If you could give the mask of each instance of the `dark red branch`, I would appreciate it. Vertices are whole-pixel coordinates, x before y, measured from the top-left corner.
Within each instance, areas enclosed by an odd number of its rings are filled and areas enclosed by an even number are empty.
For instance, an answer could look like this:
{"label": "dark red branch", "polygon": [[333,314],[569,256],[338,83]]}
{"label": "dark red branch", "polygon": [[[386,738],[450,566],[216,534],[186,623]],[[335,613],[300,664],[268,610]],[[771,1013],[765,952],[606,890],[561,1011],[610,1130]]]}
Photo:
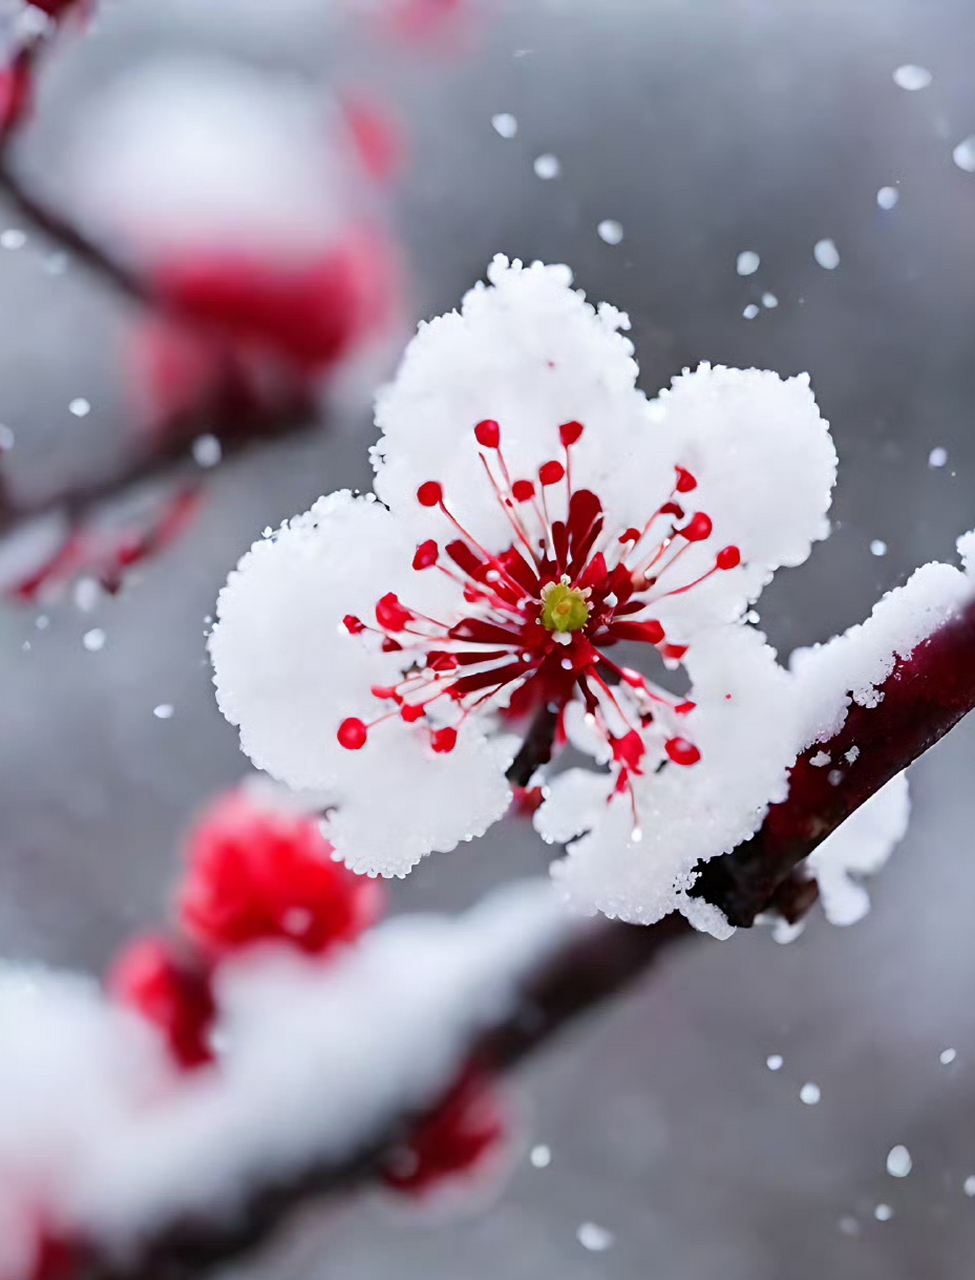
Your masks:
{"label": "dark red branch", "polygon": [[[816,893],[791,878],[796,866],[867,798],[947,733],[975,704],[975,606],[974,602],[899,662],[882,688],[884,697],[874,709],[852,706],[843,729],[831,741],[806,751],[794,767],[788,800],[771,809],[760,831],[733,853],[704,866],[696,892],[722,908],[734,920],[748,926],[778,895],[794,919],[811,905]],[[525,977],[515,1008],[470,1047],[469,1064],[488,1071],[504,1071],[547,1042],[568,1022],[594,1011],[636,979],[676,940],[694,935],[682,917],[672,916],[649,928],[602,920],[567,929],[566,941],[547,962]],[[203,1220],[173,1224],[150,1241],[140,1255],[122,1267],[95,1261],[88,1270],[88,1280],[182,1280],[223,1264],[266,1242],[279,1224],[306,1198],[343,1193],[377,1176],[389,1155],[424,1118],[416,1115],[398,1115],[379,1132],[364,1136],[360,1147],[339,1164],[318,1164],[284,1183],[269,1183],[257,1189],[235,1218],[219,1223]],[[809,761],[822,749],[842,763],[817,769]],[[860,749],[852,766],[842,759],[853,745]]]}

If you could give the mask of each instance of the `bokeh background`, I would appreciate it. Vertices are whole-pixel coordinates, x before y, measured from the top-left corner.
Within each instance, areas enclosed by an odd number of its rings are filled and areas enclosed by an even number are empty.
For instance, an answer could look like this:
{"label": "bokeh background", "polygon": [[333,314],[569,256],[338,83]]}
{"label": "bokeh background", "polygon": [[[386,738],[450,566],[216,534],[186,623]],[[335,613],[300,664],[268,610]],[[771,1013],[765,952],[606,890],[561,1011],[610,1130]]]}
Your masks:
{"label": "bokeh background", "polygon": [[[952,155],[975,128],[975,13],[969,0],[531,0],[478,5],[448,39],[417,48],[382,40],[329,0],[128,0],[105,7],[85,39],[65,38],[46,72],[38,120],[19,145],[17,165],[48,193],[71,205],[60,171],[66,124],[106,76],[160,50],[205,48],[332,85],[375,92],[398,119],[406,144],[404,169],[385,197],[405,263],[404,326],[453,306],[495,252],[570,263],[582,288],[628,310],[647,391],[699,359],[809,373],[842,458],[833,538],[762,598],[762,622],[783,653],[857,621],[919,562],[951,556],[954,537],[975,524],[975,178]],[[686,944],[627,996],[554,1044],[515,1081],[525,1131],[505,1191],[457,1219],[419,1221],[375,1197],[323,1214],[311,1210],[250,1274],[286,1280],[541,1280],[750,1280],[970,1276],[975,1255],[975,1142],[974,725],[963,725],[912,770],[914,816],[909,835],[873,888],[873,913],[854,929],[834,930],[816,912],[799,940],[781,947],[766,930]],[[206,507],[189,533],[133,576],[119,595],[0,605],[0,948],[4,955],[100,970],[125,936],[161,916],[177,869],[179,840],[195,810],[247,767],[214,704],[204,649],[205,622],[225,574],[254,536],[336,485],[368,485],[369,405],[363,381],[331,402],[321,428],[258,447],[212,471]],[[0,205],[0,228],[27,232],[0,242],[0,420],[14,435],[2,465],[16,491],[33,496],[109,468],[129,429],[120,354],[134,311]],[[483,841],[428,860],[394,895],[402,908],[461,908],[498,880],[543,869],[547,856],[526,825],[509,822]],[[932,82],[918,92],[899,88],[892,73],[906,63],[928,68]],[[895,1143],[909,1147],[914,1167],[906,1179],[889,1177],[884,1161]],[[576,1233],[588,1221],[606,1229],[601,1252],[584,1247]],[[823,238],[835,242],[840,265],[824,270],[812,251]],[[762,259],[754,275],[738,275],[737,255],[751,249]],[[517,119],[515,136],[502,137],[491,120],[504,112]],[[606,244],[597,227],[618,221],[623,239]],[[538,177],[539,156],[557,158],[557,177]],[[546,1145],[551,1163],[536,1168],[528,1152]],[[894,208],[878,207],[879,188],[897,190]],[[799,1100],[805,1082],[820,1088],[814,1106]],[[92,406],[83,419],[67,408],[79,396]],[[83,644],[92,628],[105,632],[101,649]]]}

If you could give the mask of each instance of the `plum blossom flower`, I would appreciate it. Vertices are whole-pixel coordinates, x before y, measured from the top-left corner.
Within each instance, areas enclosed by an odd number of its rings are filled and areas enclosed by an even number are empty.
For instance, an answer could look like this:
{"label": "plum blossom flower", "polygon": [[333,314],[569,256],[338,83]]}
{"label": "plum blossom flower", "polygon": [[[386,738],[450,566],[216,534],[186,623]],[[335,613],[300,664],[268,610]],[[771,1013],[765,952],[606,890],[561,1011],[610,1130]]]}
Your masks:
{"label": "plum blossom flower", "polygon": [[565,266],[529,266],[498,257],[458,311],[421,326],[395,379],[378,397],[375,494],[333,493],[253,546],[222,590],[210,643],[219,703],[255,764],[296,788],[323,790],[332,800],[328,837],[349,867],[372,874],[403,875],[423,856],[483,833],[509,807],[511,780],[543,764],[567,741],[593,758],[594,769],[572,769],[547,779],[535,822],[545,840],[572,843],[555,872],[571,899],[627,919],[651,921],[678,905],[701,926],[720,928],[719,914],[685,898],[697,861],[726,851],[755,830],[768,805],[783,796],[800,735],[789,676],[745,614],[777,567],[800,564],[823,536],[837,458],[805,375],[784,380],[774,373],[700,365],[651,401],[638,389],[626,316],[609,305],[589,306]]}

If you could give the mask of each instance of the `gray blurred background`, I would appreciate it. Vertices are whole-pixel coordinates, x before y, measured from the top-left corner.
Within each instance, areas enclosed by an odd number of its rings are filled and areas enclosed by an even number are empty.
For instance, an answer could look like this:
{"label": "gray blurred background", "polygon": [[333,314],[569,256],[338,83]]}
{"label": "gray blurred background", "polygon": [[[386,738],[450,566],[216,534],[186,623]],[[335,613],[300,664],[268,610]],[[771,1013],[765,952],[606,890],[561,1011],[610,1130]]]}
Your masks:
{"label": "gray blurred background", "polygon": [[[391,205],[410,273],[410,321],[451,307],[496,252],[570,262],[583,289],[629,310],[646,390],[700,359],[810,373],[842,458],[833,538],[762,598],[762,621],[784,653],[859,620],[879,594],[975,524],[975,176],[953,162],[953,148],[975,130],[975,11],[970,0],[520,0],[494,10],[483,4],[454,52],[393,49],[325,13],[328,0],[164,3],[130,0],[108,8],[86,41],[67,40],[47,81],[40,119],[18,162],[56,192],[59,124],[104,72],[159,48],[197,44],[379,91],[401,119],[411,152]],[[548,1049],[517,1081],[525,1127],[512,1178],[498,1200],[452,1222],[416,1222],[377,1198],[306,1218],[251,1274],[293,1280],[645,1280],[968,1277],[975,1269],[975,1137],[974,725],[964,725],[912,770],[915,812],[909,835],[873,888],[873,914],[845,932],[814,916],[800,940],[781,947],[765,932],[685,945],[631,994]],[[204,622],[227,570],[256,534],[338,484],[368,484],[369,407],[345,399],[324,430],[257,449],[212,473],[209,502],[190,534],[87,613],[69,595],[43,609],[0,605],[0,942],[3,954],[99,970],[127,934],[160,918],[177,868],[179,836],[202,801],[245,772],[233,732],[216,713],[204,651]],[[26,244],[0,251],[0,418],[16,439],[4,460],[12,484],[31,494],[104,468],[127,431],[119,364],[126,309],[78,268],[52,269],[49,247],[28,229]],[[497,880],[543,868],[547,857],[526,826],[510,823],[479,843],[427,861],[394,895],[402,907],[460,908]],[[933,83],[916,93],[897,87],[892,73],[904,63],[928,67]],[[907,1144],[914,1171],[897,1181],[884,1171],[889,1148]],[[588,1251],[576,1237],[585,1221],[612,1233],[610,1248]],[[825,271],[812,252],[822,238],[835,240],[840,266]],[[735,259],[746,249],[762,257],[756,274],[739,277]],[[490,123],[498,112],[517,117],[517,135],[503,139]],[[606,218],[622,224],[623,241],[607,245],[596,230]],[[553,154],[560,176],[539,179],[532,162]],[[551,1164],[537,1169],[527,1154],[538,1143],[550,1147]],[[66,408],[79,395],[93,406],[83,421]],[[101,627],[105,646],[90,652],[81,637]],[[877,207],[883,186],[899,191],[895,208]],[[819,1085],[817,1105],[799,1100],[804,1082]],[[0,230],[22,226],[0,207]]]}

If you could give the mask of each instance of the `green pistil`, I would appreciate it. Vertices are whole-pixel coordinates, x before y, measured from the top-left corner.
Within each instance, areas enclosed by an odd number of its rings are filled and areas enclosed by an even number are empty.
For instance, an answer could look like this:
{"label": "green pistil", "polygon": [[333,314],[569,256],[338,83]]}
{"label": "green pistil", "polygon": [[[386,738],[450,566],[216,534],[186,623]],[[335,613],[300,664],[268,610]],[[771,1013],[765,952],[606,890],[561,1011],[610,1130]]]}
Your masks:
{"label": "green pistil", "polygon": [[563,633],[578,631],[587,624],[590,614],[590,607],[586,598],[588,594],[561,581],[548,584],[542,592],[542,604],[541,623],[547,630]]}

